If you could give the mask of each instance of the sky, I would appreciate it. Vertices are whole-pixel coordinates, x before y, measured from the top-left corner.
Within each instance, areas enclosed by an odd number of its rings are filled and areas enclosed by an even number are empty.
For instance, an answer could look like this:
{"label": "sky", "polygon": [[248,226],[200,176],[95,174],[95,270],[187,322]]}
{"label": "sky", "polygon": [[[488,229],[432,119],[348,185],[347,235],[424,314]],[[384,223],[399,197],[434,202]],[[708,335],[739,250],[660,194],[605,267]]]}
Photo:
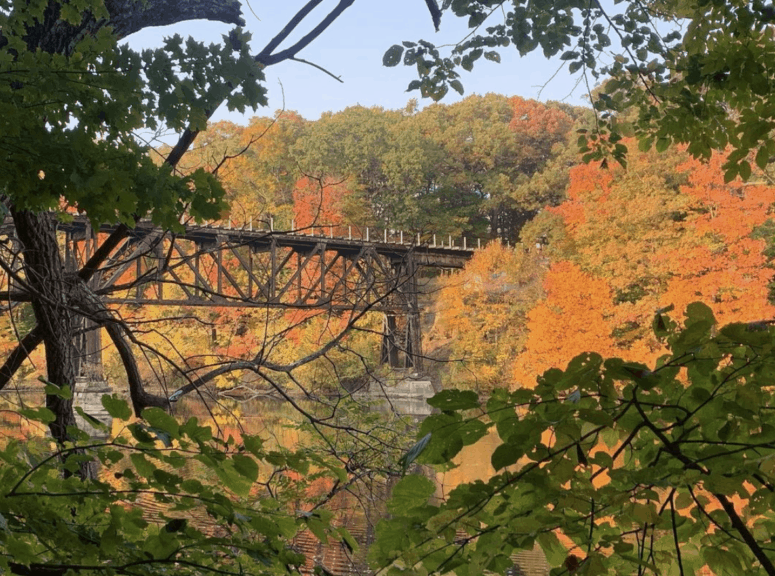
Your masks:
{"label": "sky", "polygon": [[[214,114],[213,121],[226,120],[245,125],[252,116],[272,116],[277,109],[295,110],[308,120],[317,120],[322,113],[339,111],[353,105],[376,106],[391,109],[403,108],[410,98],[418,98],[421,107],[432,101],[420,98],[419,91],[407,92],[406,87],[416,76],[415,69],[402,66],[387,68],[382,65],[382,56],[389,47],[404,40],[426,39],[437,45],[459,42],[468,33],[466,22],[447,13],[442,19],[440,32],[436,33],[424,0],[357,0],[326,31],[298,56],[319,65],[342,79],[342,83],[311,66],[296,62],[286,62],[266,68],[269,107],[242,115],[222,107]],[[570,76],[559,60],[549,61],[538,53],[521,59],[511,45],[501,51],[501,64],[479,59],[472,72],[461,72],[466,95],[492,92],[542,100],[558,100],[577,105],[586,104],[586,86],[576,86],[578,78]],[[276,35],[305,2],[297,0],[242,0],[246,29],[254,36],[251,45],[256,53]],[[147,29],[128,38],[128,43],[137,49],[160,46],[164,37],[176,33],[206,42],[218,42],[231,26],[205,21],[196,21],[169,27]],[[310,14],[280,49],[291,45],[319,22],[337,3],[333,0],[327,0]],[[442,102],[452,103],[462,98],[451,90]]]}

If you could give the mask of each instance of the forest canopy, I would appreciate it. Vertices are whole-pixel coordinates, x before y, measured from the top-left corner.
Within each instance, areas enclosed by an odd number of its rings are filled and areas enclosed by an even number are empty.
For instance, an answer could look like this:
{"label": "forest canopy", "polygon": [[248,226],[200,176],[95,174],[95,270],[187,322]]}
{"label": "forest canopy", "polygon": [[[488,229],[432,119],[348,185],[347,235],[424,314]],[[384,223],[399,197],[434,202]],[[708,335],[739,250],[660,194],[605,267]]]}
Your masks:
{"label": "forest canopy", "polygon": [[355,106],[341,112],[324,114],[318,121],[306,121],[291,111],[278,111],[275,118],[254,118],[246,128],[224,122],[211,127],[181,164],[183,171],[218,167],[219,181],[224,185],[231,208],[229,216],[234,225],[273,219],[278,228],[339,225],[397,229],[410,233],[499,238],[516,242],[521,228],[542,206],[561,202],[569,166],[576,162],[573,128],[588,123],[588,110],[557,103],[544,104],[522,98],[491,94],[469,97],[456,104],[434,104],[419,111],[412,100],[403,111]]}
{"label": "forest canopy", "polygon": [[382,61],[388,66],[404,65],[415,67],[419,76],[408,87],[438,101],[451,89],[464,93],[461,70],[471,70],[480,58],[499,62],[501,51],[515,49],[521,55],[540,50],[546,57],[559,56],[571,74],[580,73],[597,115],[598,125],[579,139],[587,160],[611,156],[624,163],[628,147],[621,138],[633,136],[641,149],[663,151],[673,144],[684,144],[691,155],[708,161],[713,151],[731,150],[724,163],[726,182],[738,175],[748,180],[755,165],[764,170],[775,153],[775,110],[772,99],[773,76],[766,64],[775,50],[773,5],[760,1],[700,2],[621,2],[610,5],[582,0],[565,0],[551,5],[513,0],[446,0],[442,6],[458,18],[466,19],[471,33],[462,42],[438,47],[426,40],[408,41],[390,47]]}

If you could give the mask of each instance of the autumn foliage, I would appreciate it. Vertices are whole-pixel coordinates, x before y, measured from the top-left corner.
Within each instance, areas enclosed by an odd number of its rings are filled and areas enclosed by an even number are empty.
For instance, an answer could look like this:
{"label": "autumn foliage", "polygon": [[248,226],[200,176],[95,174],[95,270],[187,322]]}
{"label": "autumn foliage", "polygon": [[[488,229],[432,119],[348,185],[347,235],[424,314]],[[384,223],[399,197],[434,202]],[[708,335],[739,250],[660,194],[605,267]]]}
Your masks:
{"label": "autumn foliage", "polygon": [[320,181],[307,177],[302,177],[296,183],[293,190],[293,207],[296,229],[304,229],[316,226],[328,228],[332,226],[340,227],[346,221],[343,214],[344,206],[348,197],[351,193],[345,182]]}
{"label": "autumn foliage", "polygon": [[[476,257],[461,275],[450,279],[442,295],[442,309],[455,310],[437,318],[437,327],[461,340],[473,367],[480,356],[475,340],[487,341],[488,330],[499,333],[496,349],[507,349],[511,353],[488,359],[501,382],[479,377],[490,386],[534,386],[536,376],[551,368],[564,368],[572,358],[586,351],[650,363],[665,352],[662,344],[654,338],[651,327],[655,311],[673,306],[673,316],[680,319],[689,304],[699,300],[709,305],[720,324],[766,320],[775,317],[775,308],[770,299],[773,270],[768,249],[775,188],[761,183],[724,182],[723,154],[704,164],[675,151],[668,155],[632,152],[627,169],[601,167],[600,163],[580,164],[571,169],[565,201],[555,207],[548,207],[522,231],[524,244],[510,251],[503,247],[489,276],[508,276],[509,258],[525,259],[525,251],[536,252],[535,242],[546,242],[537,261],[542,268],[540,293],[517,287],[529,277],[519,270],[511,281],[522,297],[520,306],[510,306],[502,296],[486,302],[464,294],[474,292],[482,261]],[[462,297],[452,294],[456,283],[463,283]],[[458,374],[458,382],[479,384]],[[502,365],[508,365],[508,378],[503,373]],[[487,374],[487,369],[476,369],[477,374]],[[520,299],[510,292],[507,298]]]}

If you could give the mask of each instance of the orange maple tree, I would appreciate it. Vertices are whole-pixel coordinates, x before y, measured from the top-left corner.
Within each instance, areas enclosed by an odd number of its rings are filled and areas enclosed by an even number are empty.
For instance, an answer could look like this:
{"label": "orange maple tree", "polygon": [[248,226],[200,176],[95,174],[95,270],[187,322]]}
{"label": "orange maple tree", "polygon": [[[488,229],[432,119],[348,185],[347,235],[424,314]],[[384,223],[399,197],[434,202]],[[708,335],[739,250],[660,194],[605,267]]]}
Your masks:
{"label": "orange maple tree", "polygon": [[476,253],[461,272],[443,279],[433,327],[427,334],[425,348],[437,351],[432,355],[452,361],[445,365],[445,378],[456,387],[467,387],[487,390],[504,385],[509,379],[515,352],[521,348],[526,334],[525,315],[543,294],[541,283],[545,271],[539,254],[524,251],[521,247],[511,248],[495,240]]}
{"label": "orange maple tree", "polygon": [[[521,311],[523,327],[502,333],[510,346],[513,381],[529,386],[546,368],[563,367],[578,353],[591,352],[648,362],[665,352],[651,333],[651,324],[655,311],[673,304],[675,317],[681,318],[688,304],[697,300],[707,303],[721,323],[769,319],[775,316],[775,308],[768,299],[773,272],[766,253],[767,243],[755,233],[768,222],[775,199],[775,188],[758,184],[724,183],[721,154],[706,164],[691,160],[680,152],[667,155],[638,152],[631,153],[628,169],[601,167],[600,163],[583,164],[572,168],[566,202],[544,211],[537,224],[525,229],[529,234],[547,225],[561,230],[541,232],[556,241],[544,251],[552,263],[543,281],[544,296],[527,310]],[[484,325],[500,312],[468,295],[461,298],[446,291],[441,296],[455,312],[448,313],[461,334],[474,334],[477,322]],[[472,274],[482,263],[474,258],[462,277],[472,285]],[[494,263],[489,275],[505,274],[508,264]],[[464,346],[472,352],[484,345],[469,339]],[[479,328],[478,340],[486,342],[486,331]],[[489,364],[503,364],[498,358],[489,358]]]}
{"label": "orange maple tree", "polygon": [[775,187],[760,185],[745,185],[739,181],[724,183],[722,165],[724,161],[723,155],[716,155],[706,164],[690,159],[681,167],[689,173],[689,181],[680,191],[697,200],[702,208],[691,223],[692,232],[704,241],[685,253],[675,250],[662,256],[674,272],[660,301],[665,305],[673,305],[681,313],[689,303],[700,300],[709,305],[720,323],[745,322],[772,318],[775,314],[775,308],[768,299],[768,289],[774,272],[765,254],[766,240],[751,238],[754,231],[770,217],[775,200]]}
{"label": "orange maple tree", "polygon": [[588,274],[571,262],[564,261],[552,265],[547,273],[543,284],[547,296],[528,312],[526,325],[528,332],[524,345],[524,351],[516,360],[513,372],[514,382],[522,386],[531,386],[535,384],[535,377],[550,368],[563,367],[574,357],[584,352],[597,352],[604,355],[611,353],[616,344],[611,336],[611,317],[613,312],[612,291],[605,280]]}
{"label": "orange maple tree", "polygon": [[345,202],[351,193],[346,183],[342,181],[322,181],[307,177],[303,177],[296,182],[293,191],[293,207],[296,229],[303,229],[318,226],[326,228],[327,234],[331,226],[337,227],[337,233],[345,221],[343,213]]}

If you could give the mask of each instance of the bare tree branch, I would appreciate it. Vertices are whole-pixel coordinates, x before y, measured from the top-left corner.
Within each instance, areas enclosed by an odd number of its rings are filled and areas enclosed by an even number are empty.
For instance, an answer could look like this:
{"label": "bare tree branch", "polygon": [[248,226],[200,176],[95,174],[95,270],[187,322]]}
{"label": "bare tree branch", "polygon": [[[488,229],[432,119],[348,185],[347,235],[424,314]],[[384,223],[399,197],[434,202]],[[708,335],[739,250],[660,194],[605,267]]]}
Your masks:
{"label": "bare tree branch", "polygon": [[432,18],[435,30],[438,32],[439,30],[440,22],[442,14],[437,4],[436,0],[425,0],[427,6]]}
{"label": "bare tree branch", "polygon": [[[291,19],[283,28],[262,50],[256,57],[256,61],[262,61],[258,59],[263,56],[269,56],[314,9],[324,1],[322,0],[309,0]],[[269,63],[263,62],[266,66]]]}
{"label": "bare tree branch", "polygon": [[292,46],[275,54],[271,54],[274,50],[288,35],[309,13],[313,8],[322,2],[322,0],[311,0],[294,17],[289,23],[290,29],[286,26],[263,50],[256,55],[255,60],[260,63],[269,66],[294,57],[321,34],[348,8],[353,4],[355,0],[340,0],[336,7],[316,26],[307,34]]}
{"label": "bare tree branch", "polygon": [[36,325],[18,344],[8,356],[5,362],[0,368],[0,390],[2,390],[10,381],[29,355],[43,340],[42,330]]}
{"label": "bare tree branch", "polygon": [[336,76],[331,72],[323,67],[313,62],[300,58],[295,57],[291,57],[290,60],[301,63],[306,64],[315,68],[323,72],[339,82],[344,83],[340,76]]}
{"label": "bare tree branch", "polygon": [[114,346],[118,352],[128,379],[129,391],[135,413],[139,417],[143,409],[152,406],[169,409],[169,399],[146,392],[142,380],[134,355],[122,332],[120,325],[115,321],[106,321],[104,326],[109,335]]}

